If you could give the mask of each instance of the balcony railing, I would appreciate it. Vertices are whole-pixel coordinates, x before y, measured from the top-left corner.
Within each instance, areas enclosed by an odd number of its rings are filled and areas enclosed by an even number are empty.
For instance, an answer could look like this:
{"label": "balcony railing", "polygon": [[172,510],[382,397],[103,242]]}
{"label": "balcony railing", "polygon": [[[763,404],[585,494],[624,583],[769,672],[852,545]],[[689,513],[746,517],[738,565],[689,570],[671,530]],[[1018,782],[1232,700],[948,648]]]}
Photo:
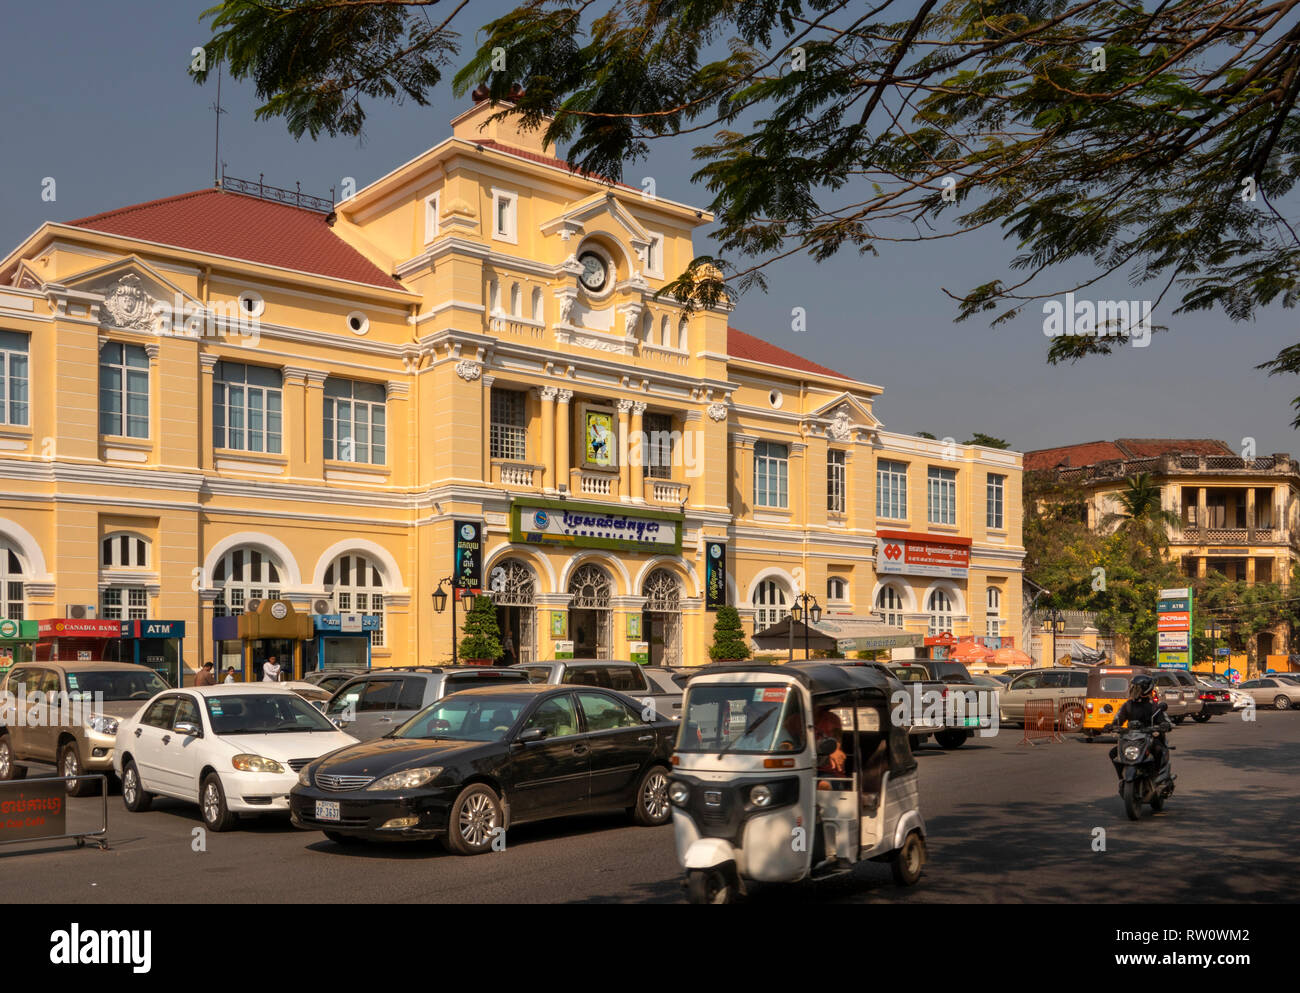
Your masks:
{"label": "balcony railing", "polygon": [[1203,529],[1185,524],[1181,531],[1181,540],[1205,544],[1249,545],[1274,543],[1282,540],[1280,531],[1272,527],[1253,528],[1209,528]]}
{"label": "balcony railing", "polygon": [[691,484],[655,478],[645,478],[644,483],[644,498],[647,502],[669,506],[678,507],[688,499]]}
{"label": "balcony railing", "polygon": [[535,490],[540,488],[543,467],[524,463],[505,461],[493,461],[491,465],[492,469],[492,482],[511,488]]}
{"label": "balcony railing", "polygon": [[615,474],[586,471],[574,468],[570,472],[570,490],[575,494],[586,496],[592,496],[617,500],[619,496],[619,476]]}

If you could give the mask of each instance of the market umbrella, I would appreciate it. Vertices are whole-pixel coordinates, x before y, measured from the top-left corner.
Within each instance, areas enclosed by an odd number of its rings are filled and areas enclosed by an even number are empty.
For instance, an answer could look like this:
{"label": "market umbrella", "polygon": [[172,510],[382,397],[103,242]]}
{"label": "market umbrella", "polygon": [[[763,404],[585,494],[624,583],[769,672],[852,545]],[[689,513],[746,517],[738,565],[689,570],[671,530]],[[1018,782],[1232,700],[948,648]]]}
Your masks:
{"label": "market umbrella", "polygon": [[1035,664],[1032,657],[1020,650],[1010,647],[1003,647],[993,653],[991,664],[1001,667],[1031,667]]}
{"label": "market umbrella", "polygon": [[995,653],[978,642],[971,641],[960,643],[949,651],[948,656],[949,660],[969,664],[975,663],[988,664],[994,659]]}

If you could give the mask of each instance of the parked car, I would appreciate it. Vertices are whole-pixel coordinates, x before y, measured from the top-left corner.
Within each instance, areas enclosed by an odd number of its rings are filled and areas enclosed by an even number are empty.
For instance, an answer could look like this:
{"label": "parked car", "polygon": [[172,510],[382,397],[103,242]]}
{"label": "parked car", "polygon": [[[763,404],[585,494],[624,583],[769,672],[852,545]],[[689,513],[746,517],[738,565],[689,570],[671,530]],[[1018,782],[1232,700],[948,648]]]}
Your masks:
{"label": "parked car", "polygon": [[[168,685],[152,669],[128,663],[49,661],[17,664],[8,671],[0,692],[0,781],[23,779],[27,773],[26,762],[55,763],[59,773],[67,777],[113,771],[115,739],[122,720],[131,716]],[[82,797],[98,790],[94,780],[68,780],[67,794]],[[20,720],[16,710],[20,699],[28,715]]]}
{"label": "parked car", "polygon": [[1022,724],[1025,718],[1026,703],[1030,700],[1051,700],[1059,710],[1062,701],[1078,699],[1078,709],[1067,705],[1062,714],[1063,731],[1077,731],[1082,729],[1083,707],[1089,675],[1086,670],[1070,667],[1046,667],[1024,671],[1014,677],[1000,695],[1000,720],[1005,723]]}
{"label": "parked car", "polygon": [[323,710],[324,706],[332,696],[332,692],[321,686],[303,680],[282,682],[276,685],[292,690],[319,710]]}
{"label": "parked car", "polygon": [[1229,685],[1197,677],[1195,678],[1197,698],[1203,703],[1201,711],[1192,715],[1194,721],[1204,723],[1214,716],[1231,712],[1234,708],[1233,689]]}
{"label": "parked car", "polygon": [[331,841],[440,838],[456,854],[486,853],[510,826],[530,821],[605,810],[628,810],[641,825],[663,825],[672,816],[667,794],[670,761],[679,725],[659,715],[647,722],[636,699],[598,687],[540,684],[483,685],[455,693],[427,707],[383,741],[363,742],[306,765],[291,795],[293,823],[300,828],[323,831]]}
{"label": "parked car", "polygon": [[1167,716],[1176,724],[1182,724],[1186,717],[1200,710],[1200,701],[1197,695],[1194,681],[1184,669],[1152,669],[1151,673],[1156,683],[1156,693],[1159,701],[1167,704]]}
{"label": "parked car", "polygon": [[1257,706],[1272,706],[1279,710],[1288,710],[1300,703],[1300,686],[1289,681],[1270,677],[1245,681],[1237,685],[1238,690],[1249,695]]}
{"label": "parked car", "polygon": [[124,806],[134,813],[148,810],[155,795],[198,803],[206,828],[219,832],[234,827],[240,814],[287,813],[288,796],[302,767],[322,755],[357,742],[355,738],[339,730],[296,693],[277,684],[251,683],[199,687],[162,692],[119,728],[113,762],[121,781]]}
{"label": "parked car", "polygon": [[1265,674],[1270,678],[1275,678],[1287,681],[1300,686],[1300,673],[1285,672],[1287,673],[1273,673]]}
{"label": "parked car", "polygon": [[372,671],[367,669],[353,668],[346,669],[325,669],[309,672],[304,675],[303,680],[318,686],[332,693],[345,683],[354,677]]}
{"label": "parked car", "polygon": [[592,660],[584,659],[522,663],[509,668],[525,672],[531,682],[553,685],[576,685],[593,686],[625,693],[643,703],[648,700],[661,715],[675,717],[680,715],[683,691],[674,678],[682,674],[662,667],[652,674],[652,668],[627,660]]}
{"label": "parked car", "polygon": [[454,692],[486,683],[511,684],[526,682],[526,676],[510,669],[478,666],[444,666],[440,667],[399,667],[369,670],[363,675],[354,677],[337,689],[326,706],[325,713],[337,726],[362,741],[381,737],[396,729],[428,705]]}
{"label": "parked car", "polygon": [[[919,684],[923,693],[936,690],[946,695],[950,693],[966,692],[969,705],[960,717],[954,707],[951,713],[945,706],[941,723],[934,723],[934,719],[925,714],[913,715],[913,724],[907,728],[913,747],[917,747],[932,733],[937,743],[946,750],[959,747],[982,727],[990,726],[993,719],[979,716],[977,692],[987,691],[975,685],[964,664],[934,659],[917,659],[910,661],[886,664],[883,669],[906,687]],[[991,704],[997,705],[997,693]]]}

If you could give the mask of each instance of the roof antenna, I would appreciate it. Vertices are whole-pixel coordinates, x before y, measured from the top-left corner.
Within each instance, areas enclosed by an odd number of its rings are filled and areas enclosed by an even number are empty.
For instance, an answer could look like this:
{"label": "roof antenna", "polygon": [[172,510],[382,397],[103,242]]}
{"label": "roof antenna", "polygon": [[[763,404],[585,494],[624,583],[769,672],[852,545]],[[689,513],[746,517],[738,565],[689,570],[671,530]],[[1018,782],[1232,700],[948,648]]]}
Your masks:
{"label": "roof antenna", "polygon": [[220,172],[220,155],[219,151],[220,141],[220,115],[227,112],[220,106],[221,80],[221,66],[219,61],[218,66],[218,78],[216,100],[210,107],[214,112],[216,121],[214,151],[214,187],[220,188],[222,184]]}

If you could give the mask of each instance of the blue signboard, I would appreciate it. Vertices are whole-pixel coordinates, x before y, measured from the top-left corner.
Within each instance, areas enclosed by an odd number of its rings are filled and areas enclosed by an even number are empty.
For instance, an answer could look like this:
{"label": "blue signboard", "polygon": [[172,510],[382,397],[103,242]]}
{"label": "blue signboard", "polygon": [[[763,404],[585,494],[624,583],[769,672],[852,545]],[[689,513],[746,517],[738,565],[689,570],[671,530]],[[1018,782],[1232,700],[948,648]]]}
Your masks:
{"label": "blue signboard", "polygon": [[135,620],[130,622],[131,630],[127,636],[141,638],[183,638],[185,634],[185,621],[178,621]]}
{"label": "blue signboard", "polygon": [[1184,598],[1180,599],[1164,599],[1158,600],[1157,608],[1157,612],[1187,612],[1190,608],[1188,599]]}
{"label": "blue signboard", "polygon": [[318,614],[313,616],[315,630],[333,633],[353,633],[360,634],[380,630],[382,618],[378,615],[360,614]]}

